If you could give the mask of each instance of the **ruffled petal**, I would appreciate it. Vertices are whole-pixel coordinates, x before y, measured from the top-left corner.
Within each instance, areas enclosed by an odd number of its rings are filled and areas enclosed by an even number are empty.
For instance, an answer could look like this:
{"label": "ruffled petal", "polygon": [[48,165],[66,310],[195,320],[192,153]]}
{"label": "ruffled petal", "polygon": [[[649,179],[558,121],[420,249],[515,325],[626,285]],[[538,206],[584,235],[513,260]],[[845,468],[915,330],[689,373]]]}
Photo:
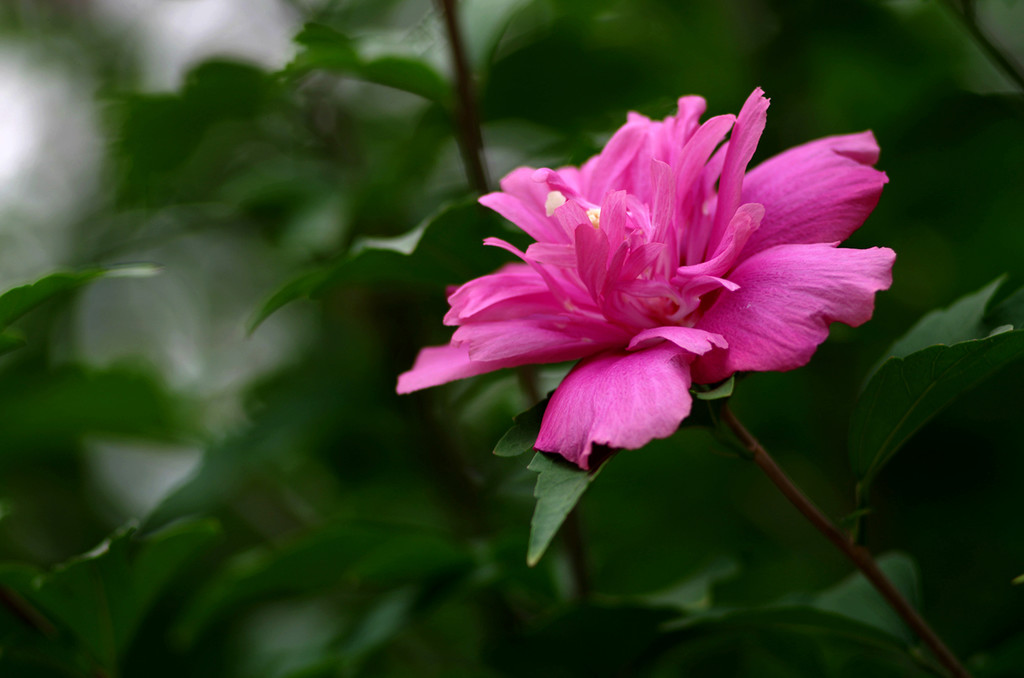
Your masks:
{"label": "ruffled petal", "polygon": [[510,365],[558,362],[579,359],[610,347],[624,345],[629,337],[622,329],[610,324],[602,318],[594,319],[563,314],[557,315],[523,317],[500,321],[464,324],[454,332],[452,343],[466,347],[472,359],[482,361],[504,360]]}
{"label": "ruffled petal", "polygon": [[617,448],[638,449],[654,439],[670,436],[691,410],[689,361],[692,355],[670,343],[663,342],[652,348],[631,353],[616,350],[599,354],[578,363],[555,391],[546,409],[535,446],[538,450],[557,453],[584,469],[588,468],[593,444],[602,444]]}
{"label": "ruffled petal", "polygon": [[569,236],[557,223],[546,214],[545,204],[548,192],[546,186],[533,180],[534,169],[526,167],[515,169],[501,180],[502,191],[490,193],[479,198],[481,204],[493,210],[516,225],[538,242],[569,242]]}
{"label": "ruffled petal", "polygon": [[423,348],[418,355],[413,367],[399,376],[396,390],[398,394],[405,394],[452,381],[482,374],[506,367],[511,366],[500,361],[487,362],[470,360],[467,349],[449,345]]}
{"label": "ruffled petal", "polygon": [[825,243],[845,240],[861,225],[876,205],[887,179],[886,174],[871,167],[878,160],[879,150],[873,134],[868,132],[823,138],[791,149],[769,159],[750,171],[744,180],[743,201],[761,203],[767,211],[759,229],[746,245],[743,256],[749,256],[778,244]]}
{"label": "ruffled petal", "polygon": [[694,362],[694,377],[700,384],[722,380],[737,371],[784,371],[805,365],[827,336],[829,323],[839,321],[854,327],[868,320],[874,310],[874,294],[891,286],[894,252],[887,248],[856,249],[836,248],[834,244],[779,245],[741,262],[728,279],[740,286],[736,291],[724,291],[696,326],[707,331],[723,335],[729,343],[729,350],[710,353]]}

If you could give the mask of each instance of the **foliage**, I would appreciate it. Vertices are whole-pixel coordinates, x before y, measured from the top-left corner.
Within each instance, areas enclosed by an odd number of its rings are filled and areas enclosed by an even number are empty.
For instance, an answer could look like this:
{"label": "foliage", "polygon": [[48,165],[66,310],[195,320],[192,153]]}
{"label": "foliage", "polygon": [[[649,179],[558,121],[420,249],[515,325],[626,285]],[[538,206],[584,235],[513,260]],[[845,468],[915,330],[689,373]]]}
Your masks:
{"label": "foliage", "polygon": [[[808,368],[790,373],[740,376],[716,387],[694,387],[694,414],[674,437],[610,459],[598,477],[532,449],[548,394],[570,366],[494,374],[399,398],[393,386],[420,346],[445,343],[445,289],[510,262],[508,253],[481,244],[488,235],[522,244],[501,219],[477,206],[461,162],[459,88],[438,3],[417,0],[292,2],[272,21],[293,47],[273,60],[264,34],[255,52],[232,53],[239,19],[207,51],[188,54],[172,87],[152,87],[149,70],[195,45],[176,32],[211,17],[134,32],[99,3],[21,2],[0,9],[0,26],[49,97],[61,81],[77,84],[82,99],[66,106],[47,98],[25,129],[71,130],[80,114],[95,124],[95,137],[78,146],[56,133],[30,144],[45,169],[5,174],[0,152],[0,630],[0,676],[268,678],[336,676],[935,676],[943,671],[877,595],[724,440],[717,413],[726,400],[829,516],[847,515],[885,570],[979,678],[1007,678],[1023,671],[1024,540],[1019,539],[1020,407],[1024,368],[1024,239],[1016,191],[1024,149],[1021,99],[942,3],[848,3],[478,0],[458,2],[491,181],[518,165],[554,166],[585,161],[632,110],[663,118],[681,94],[702,93],[712,114],[735,110],[756,84],[774,99],[755,161],[817,136],[873,128],[890,181],[877,210],[849,245],[885,244],[899,253],[892,290],[879,295],[874,320],[857,329],[836,326]],[[1021,25],[1020,4],[980,0],[978,17],[1009,46]],[[60,214],[9,201],[36,189],[38,205],[73,204]],[[89,181],[62,181],[60,172],[78,162]],[[0,92],[9,89],[6,51],[0,53]],[[65,155],[67,148],[94,148],[93,161]],[[178,10],[160,7],[138,21],[158,21]],[[573,510],[577,536],[558,531]]]}

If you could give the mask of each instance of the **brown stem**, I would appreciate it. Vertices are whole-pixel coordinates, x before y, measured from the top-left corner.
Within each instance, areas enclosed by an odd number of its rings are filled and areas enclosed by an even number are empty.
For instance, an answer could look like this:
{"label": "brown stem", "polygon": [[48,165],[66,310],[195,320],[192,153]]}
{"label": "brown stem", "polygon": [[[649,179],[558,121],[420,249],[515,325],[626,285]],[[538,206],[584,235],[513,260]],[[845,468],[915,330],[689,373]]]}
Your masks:
{"label": "brown stem", "polygon": [[962,0],[958,3],[954,0],[947,0],[945,2],[958,17],[974,40],[990,60],[1024,93],[1024,68],[1011,57],[987,35],[978,22],[973,0]]}
{"label": "brown stem", "polygon": [[53,624],[27,601],[13,590],[7,587],[0,587],[0,604],[6,607],[21,621],[28,626],[49,637],[55,636],[57,631]]}
{"label": "brown stem", "polygon": [[784,495],[804,516],[808,521],[842,552],[864,575],[889,604],[928,647],[954,678],[970,678],[970,675],[944,643],[880,569],[868,550],[864,547],[853,542],[847,534],[828,519],[782,470],[759,442],[738,420],[728,407],[724,405],[721,409],[721,421],[727,425],[751,454],[752,458]]}
{"label": "brown stem", "polygon": [[457,98],[455,105],[459,132],[458,139],[464,162],[467,178],[475,191],[482,194],[488,192],[489,183],[483,153],[483,144],[472,73],[469,66],[462,37],[455,5],[457,0],[436,0],[441,8],[448,36],[448,40],[452,54]]}

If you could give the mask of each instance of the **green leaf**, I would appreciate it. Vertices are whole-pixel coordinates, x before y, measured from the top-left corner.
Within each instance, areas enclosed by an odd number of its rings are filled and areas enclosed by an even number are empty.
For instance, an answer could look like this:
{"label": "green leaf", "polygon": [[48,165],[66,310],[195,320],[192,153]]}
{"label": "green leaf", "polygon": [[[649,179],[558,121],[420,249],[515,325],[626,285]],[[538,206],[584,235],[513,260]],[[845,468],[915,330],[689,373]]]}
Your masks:
{"label": "green leaf", "polygon": [[712,388],[706,390],[696,389],[692,391],[695,398],[708,401],[716,400],[731,397],[733,393],[735,384],[735,374],[726,380]]}
{"label": "green leaf", "polygon": [[[842,638],[866,645],[906,654],[910,646],[916,643],[916,638],[863,575],[857,572],[835,585],[818,593],[793,595],[762,607],[740,608],[711,608],[686,617],[672,624],[673,629],[714,630],[753,628],[774,629],[808,635],[822,635]],[[892,553],[877,558],[879,567],[907,599],[916,605],[919,597],[916,567],[911,559],[904,554]]]}
{"label": "green leaf", "polygon": [[469,556],[459,547],[441,536],[397,526],[341,524],[322,529],[275,550],[258,549],[237,556],[202,590],[194,596],[174,632],[186,643],[190,643],[220,617],[236,607],[257,601],[281,597],[315,593],[347,582],[383,586],[421,582],[457,571],[467,570],[470,564]]}
{"label": "green leaf", "polygon": [[50,620],[71,632],[86,651],[104,668],[113,669],[129,644],[138,625],[158,595],[180,568],[219,533],[217,524],[206,519],[177,525],[141,538],[135,538],[135,527],[122,528],[96,548],[32,579],[31,584],[18,590]]}
{"label": "green leaf", "polygon": [[0,333],[0,355],[16,350],[25,346],[26,344],[25,338],[14,332],[13,331]]}
{"label": "green leaf", "polygon": [[887,359],[869,381],[858,401],[852,415],[848,441],[852,468],[859,479],[858,492],[863,507],[874,477],[913,434],[965,392],[977,386],[1005,366],[1024,356],[1024,332],[1003,324],[990,335],[991,322],[986,321],[986,308],[1000,281],[996,281],[978,292],[966,297],[944,310],[928,314],[904,337],[894,344]]}
{"label": "green leaf", "polygon": [[[97,279],[107,277],[149,277],[158,273],[160,268],[151,264],[134,264],[124,266],[90,269],[74,272],[59,272],[51,274],[32,283],[17,287],[0,294],[0,330],[4,330],[17,319],[47,301],[69,292]],[[7,344],[15,339],[0,334],[0,346]]]}
{"label": "green leaf", "polygon": [[514,457],[532,449],[540,430],[543,414],[547,406],[548,398],[544,400],[513,418],[514,424],[502,437],[495,446],[493,453],[498,456],[505,457]]}
{"label": "green leaf", "polygon": [[250,323],[250,332],[282,306],[299,299],[318,299],[328,292],[340,286],[401,284],[418,288],[460,283],[477,276],[492,272],[507,260],[507,255],[496,248],[481,246],[482,239],[500,229],[490,212],[483,210],[473,199],[447,205],[411,231],[393,238],[364,238],[355,242],[350,251],[339,260],[321,269],[305,273],[279,289],[258,309]]}
{"label": "green leaf", "polygon": [[310,22],[294,39],[303,49],[287,67],[286,72],[293,75],[301,75],[313,70],[322,69],[348,74],[367,81],[413,93],[435,102],[446,103],[451,99],[451,87],[438,70],[416,53],[417,45],[395,41],[354,40],[326,25]]}
{"label": "green leaf", "polygon": [[0,465],[22,459],[33,459],[39,452],[64,449],[73,451],[83,435],[97,433],[124,436],[137,436],[166,441],[178,441],[198,433],[187,402],[171,394],[156,376],[128,366],[115,366],[101,371],[71,364],[41,372],[32,365],[5,372],[5,377],[18,384],[18,389],[0,388]]}
{"label": "green leaf", "polygon": [[527,468],[539,474],[534,492],[537,502],[531,522],[531,528],[527,556],[528,565],[535,566],[549,546],[558,530],[590,484],[600,471],[588,472],[557,456],[539,452],[532,459]]}
{"label": "green leaf", "polygon": [[1021,574],[1014,578],[1011,583],[1014,585],[1017,585],[1024,584],[1024,574]]}
{"label": "green leaf", "polygon": [[711,609],[713,588],[716,584],[733,578],[739,573],[740,567],[735,559],[727,557],[718,557],[694,575],[689,577],[665,590],[638,597],[636,601],[652,607],[666,607],[676,609],[685,613],[695,613]]}

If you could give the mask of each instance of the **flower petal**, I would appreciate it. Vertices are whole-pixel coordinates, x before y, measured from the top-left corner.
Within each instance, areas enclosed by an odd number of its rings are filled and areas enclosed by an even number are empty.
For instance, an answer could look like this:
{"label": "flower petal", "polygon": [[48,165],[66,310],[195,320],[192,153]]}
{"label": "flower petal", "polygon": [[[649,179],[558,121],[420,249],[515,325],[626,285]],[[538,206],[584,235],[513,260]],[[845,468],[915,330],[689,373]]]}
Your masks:
{"label": "flower petal", "polygon": [[493,210],[513,223],[539,242],[569,242],[568,234],[560,228],[557,222],[547,216],[545,208],[548,190],[545,186],[534,181],[532,177],[535,171],[531,168],[524,167],[514,170],[501,180],[502,191],[490,193],[479,198],[481,204]]}
{"label": "flower petal", "polygon": [[613,346],[625,344],[629,337],[622,329],[610,324],[602,318],[594,319],[563,314],[520,317],[506,320],[464,324],[454,332],[452,342],[466,347],[472,359],[476,361],[505,361],[510,365],[558,362],[579,359]]}
{"label": "flower petal", "polygon": [[631,353],[608,351],[583,360],[573,368],[553,394],[545,412],[535,446],[538,450],[557,453],[584,469],[588,469],[593,443],[602,444],[617,448],[637,449],[654,439],[670,436],[690,412],[692,400],[688,390],[691,383],[688,363],[691,355],[673,344],[663,342],[652,348]]}
{"label": "flower petal", "polygon": [[404,394],[456,380],[482,374],[510,366],[500,361],[487,362],[470,360],[467,349],[449,345],[422,348],[412,368],[399,376],[396,390],[398,394]]}
{"label": "flower petal", "polygon": [[868,132],[824,138],[793,148],[769,159],[750,171],[744,180],[743,201],[761,203],[767,211],[760,227],[747,244],[743,255],[748,256],[778,244],[823,243],[845,240],[861,225],[876,205],[887,179],[886,174],[871,167],[878,160],[879,150],[873,134]]}
{"label": "flower petal", "polygon": [[741,193],[747,166],[752,158],[766,123],[766,113],[770,102],[758,86],[749,96],[737,117],[722,168],[713,231],[707,250],[714,251],[725,232],[726,227],[741,203]]}
{"label": "flower petal", "polygon": [[698,383],[710,383],[726,378],[736,371],[784,371],[805,365],[827,336],[829,324],[836,321],[855,326],[869,319],[873,312],[875,292],[889,288],[895,254],[889,248],[854,249],[836,248],[834,244],[777,245],[740,263],[728,279],[741,286],[738,290],[722,293],[696,326],[707,331],[723,335],[729,342],[729,351],[711,352],[694,363],[694,376]]}
{"label": "flower petal", "polygon": [[716,347],[727,348],[728,344],[724,337],[696,328],[677,326],[663,326],[644,330],[635,335],[628,345],[627,350],[632,351],[651,347],[661,341],[669,341],[685,351],[698,355],[704,354]]}

